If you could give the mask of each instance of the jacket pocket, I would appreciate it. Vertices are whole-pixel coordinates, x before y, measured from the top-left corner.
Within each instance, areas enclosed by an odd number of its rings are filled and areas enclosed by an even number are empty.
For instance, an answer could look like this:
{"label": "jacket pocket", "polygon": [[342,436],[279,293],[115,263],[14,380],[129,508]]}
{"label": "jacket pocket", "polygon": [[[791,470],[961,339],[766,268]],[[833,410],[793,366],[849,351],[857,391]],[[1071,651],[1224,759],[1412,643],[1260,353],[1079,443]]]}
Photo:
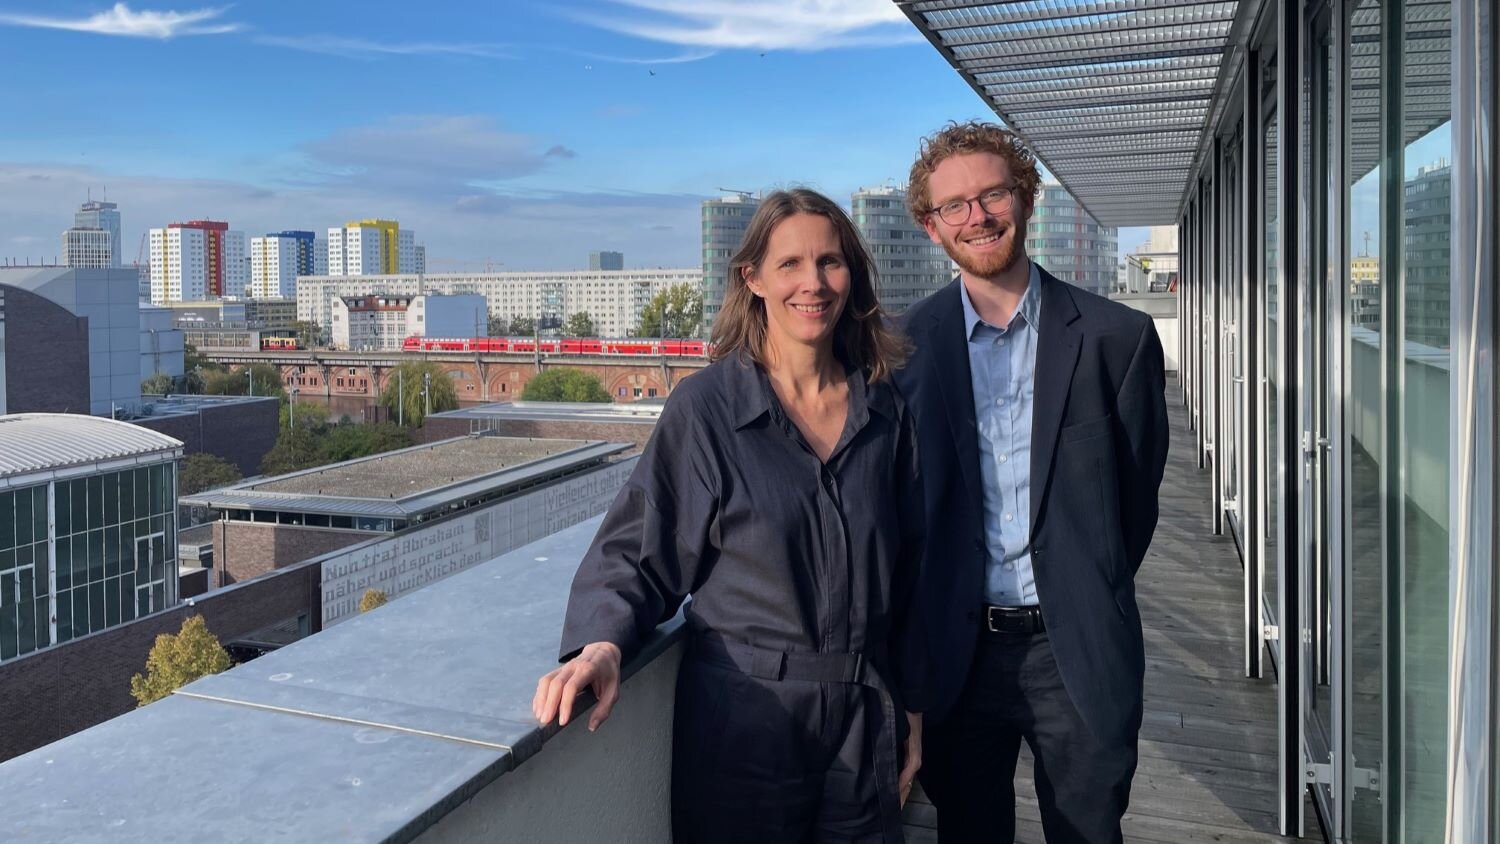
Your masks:
{"label": "jacket pocket", "polygon": [[1075,442],[1109,434],[1113,427],[1113,416],[1108,414],[1099,418],[1063,426],[1060,431],[1060,441],[1065,442]]}

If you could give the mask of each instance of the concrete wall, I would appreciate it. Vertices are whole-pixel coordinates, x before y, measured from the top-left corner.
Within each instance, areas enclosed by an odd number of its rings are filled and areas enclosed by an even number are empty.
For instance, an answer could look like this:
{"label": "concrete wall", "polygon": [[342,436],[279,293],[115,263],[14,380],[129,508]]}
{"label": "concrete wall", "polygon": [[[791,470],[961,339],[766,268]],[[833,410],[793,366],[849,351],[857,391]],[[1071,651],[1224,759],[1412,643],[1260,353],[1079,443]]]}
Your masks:
{"label": "concrete wall", "polygon": [[139,306],[140,326],[139,346],[140,354],[140,381],[144,380],[159,372],[178,379],[184,375],[184,332],[175,327],[175,316],[171,309],[142,304]]}
{"label": "concrete wall", "polygon": [[88,320],[91,414],[108,415],[113,407],[134,408],[140,401],[140,329],[138,307],[138,272],[135,268],[0,267],[0,282],[29,290]]}
{"label": "concrete wall", "polygon": [[422,844],[463,844],[476,841],[513,841],[531,844],[571,844],[589,841],[634,842],[645,844],[670,841],[670,772],[676,677],[683,645],[676,644],[625,682],[618,702],[605,725],[593,734],[586,730],[586,717],[572,722],[549,741],[539,753],[456,808],[416,840]]}
{"label": "concrete wall", "polygon": [[0,413],[45,412],[89,413],[91,406],[89,374],[89,338],[88,321],[43,297],[24,289],[6,286],[3,292],[4,335],[0,335],[0,366],[4,371],[0,386],[5,392],[0,403]]}

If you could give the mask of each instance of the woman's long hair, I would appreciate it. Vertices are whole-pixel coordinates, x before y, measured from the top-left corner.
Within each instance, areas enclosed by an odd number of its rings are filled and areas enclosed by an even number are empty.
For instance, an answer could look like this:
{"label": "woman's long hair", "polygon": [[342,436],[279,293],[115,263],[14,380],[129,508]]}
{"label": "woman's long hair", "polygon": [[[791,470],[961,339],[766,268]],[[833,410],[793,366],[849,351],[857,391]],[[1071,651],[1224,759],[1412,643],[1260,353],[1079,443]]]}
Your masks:
{"label": "woman's long hair", "polygon": [[767,254],[771,234],[777,225],[795,214],[814,214],[832,222],[851,276],[850,292],[834,330],[834,354],[846,365],[868,370],[870,383],[886,379],[904,363],[909,351],[905,338],[888,327],[876,295],[876,269],[852,221],[837,204],[817,192],[803,188],[774,192],[764,198],[750,222],[740,248],[729,264],[724,303],[713,324],[714,361],[743,351],[764,368],[767,364],[765,357],[767,318],[765,303],[750,290],[745,275],[758,272]]}

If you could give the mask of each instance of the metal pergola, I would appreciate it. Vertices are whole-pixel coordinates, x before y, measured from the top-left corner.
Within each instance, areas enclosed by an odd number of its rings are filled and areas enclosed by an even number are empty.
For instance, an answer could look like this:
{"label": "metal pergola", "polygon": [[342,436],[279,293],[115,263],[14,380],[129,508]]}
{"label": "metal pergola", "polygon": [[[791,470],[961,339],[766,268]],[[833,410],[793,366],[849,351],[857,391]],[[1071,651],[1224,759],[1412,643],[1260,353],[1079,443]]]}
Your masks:
{"label": "metal pergola", "polygon": [[1099,223],[1116,227],[1177,224],[1196,164],[1209,150],[1213,125],[1232,88],[1222,72],[1245,39],[1250,15],[1234,0],[894,0],[906,15],[1006,124],[1022,138],[1045,167]]}

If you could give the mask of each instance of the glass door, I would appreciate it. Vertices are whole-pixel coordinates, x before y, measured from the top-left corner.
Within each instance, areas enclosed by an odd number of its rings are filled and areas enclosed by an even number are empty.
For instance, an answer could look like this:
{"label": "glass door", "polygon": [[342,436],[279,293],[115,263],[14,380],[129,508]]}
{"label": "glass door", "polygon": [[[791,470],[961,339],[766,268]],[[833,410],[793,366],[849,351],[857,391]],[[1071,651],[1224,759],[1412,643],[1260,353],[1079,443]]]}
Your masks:
{"label": "glass door", "polygon": [[1336,796],[1339,781],[1332,763],[1343,751],[1338,738],[1342,715],[1333,709],[1333,686],[1340,643],[1334,619],[1338,617],[1339,596],[1334,595],[1343,579],[1335,576],[1333,561],[1340,558],[1336,523],[1329,518],[1339,486],[1333,482],[1333,453],[1329,446],[1335,434],[1333,395],[1338,385],[1341,326],[1337,318],[1344,289],[1340,278],[1342,231],[1338,224],[1339,116],[1339,96],[1335,84],[1332,15],[1326,3],[1309,17],[1308,79],[1303,140],[1306,261],[1301,381],[1306,386],[1301,403],[1303,443],[1299,576],[1302,580],[1304,753],[1316,774],[1310,783],[1321,815],[1337,839],[1343,821]]}
{"label": "glass door", "polygon": [[1341,471],[1346,613],[1340,621],[1346,632],[1347,671],[1340,703],[1346,718],[1347,752],[1342,764],[1347,837],[1355,842],[1385,841],[1384,812],[1378,789],[1385,757],[1386,713],[1386,620],[1387,509],[1382,491],[1387,469],[1384,345],[1389,341],[1385,327],[1384,286],[1395,283],[1382,248],[1387,208],[1383,177],[1387,169],[1382,148],[1384,88],[1387,75],[1382,10],[1380,0],[1358,0],[1350,5],[1343,43],[1349,71],[1343,75],[1347,135],[1342,197],[1345,204],[1344,254],[1343,344],[1345,391],[1342,439],[1347,461]]}
{"label": "glass door", "polygon": [[[1276,103],[1277,81],[1277,57],[1273,51],[1261,52],[1260,93],[1264,117],[1262,122],[1260,211],[1261,215],[1261,315],[1260,405],[1263,411],[1257,431],[1262,440],[1262,499],[1260,532],[1260,599],[1263,622],[1268,627],[1278,625],[1278,530],[1282,512],[1281,492],[1287,467],[1281,447],[1282,433],[1280,425],[1280,316],[1283,292],[1280,288],[1280,234],[1279,123]],[[1265,637],[1268,650],[1276,665],[1281,665],[1279,638]]]}

